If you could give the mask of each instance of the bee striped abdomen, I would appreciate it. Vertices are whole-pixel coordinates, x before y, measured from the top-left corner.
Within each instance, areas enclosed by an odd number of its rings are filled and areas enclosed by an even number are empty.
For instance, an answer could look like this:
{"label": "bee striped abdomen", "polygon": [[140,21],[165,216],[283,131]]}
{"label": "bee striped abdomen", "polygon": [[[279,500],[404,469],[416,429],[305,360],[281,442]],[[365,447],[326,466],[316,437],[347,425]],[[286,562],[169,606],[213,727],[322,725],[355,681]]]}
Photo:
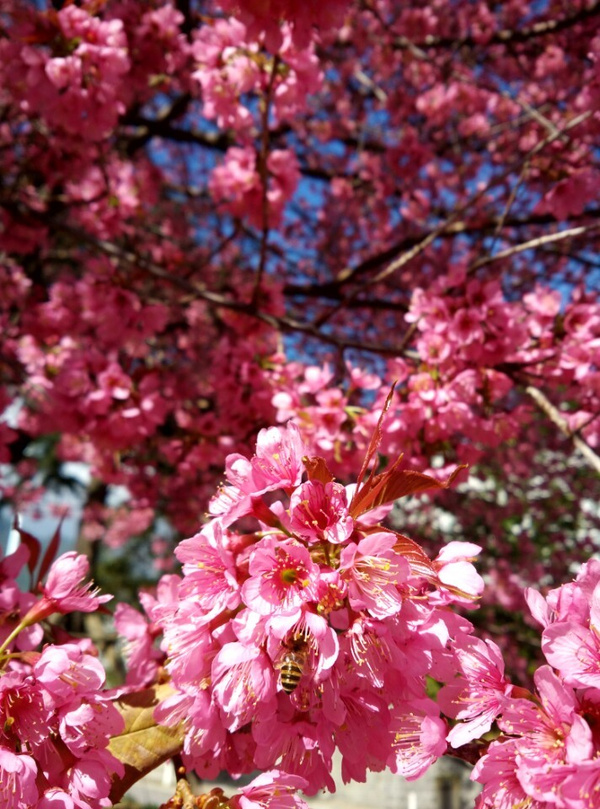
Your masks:
{"label": "bee striped abdomen", "polygon": [[296,652],[288,652],[283,659],[280,668],[280,681],[282,688],[286,694],[291,694],[297,687],[302,677],[305,661],[305,656]]}

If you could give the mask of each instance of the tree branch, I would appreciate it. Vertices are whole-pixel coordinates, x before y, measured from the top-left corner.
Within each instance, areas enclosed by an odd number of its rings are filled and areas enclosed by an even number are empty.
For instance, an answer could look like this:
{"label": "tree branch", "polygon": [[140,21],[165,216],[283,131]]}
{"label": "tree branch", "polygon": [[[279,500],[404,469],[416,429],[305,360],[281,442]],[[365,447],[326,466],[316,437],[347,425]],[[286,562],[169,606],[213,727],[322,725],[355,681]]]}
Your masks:
{"label": "tree branch", "polygon": [[535,238],[528,241],[511,247],[492,255],[483,257],[470,265],[468,273],[471,273],[483,266],[519,253],[551,243],[571,238],[600,229],[600,223],[594,223],[594,224],[567,229]]}
{"label": "tree branch", "polygon": [[416,43],[403,36],[398,37],[394,43],[398,48],[407,49],[417,48],[425,50],[435,48],[447,48],[458,49],[464,47],[479,48],[488,48],[492,45],[497,44],[522,43],[540,37],[558,33],[594,17],[600,14],[600,1],[592,3],[588,8],[579,9],[572,14],[559,19],[553,18],[542,20],[530,26],[520,29],[503,29],[496,32],[483,43],[470,35],[459,38],[428,36]]}
{"label": "tree branch", "polygon": [[290,317],[280,317],[261,311],[253,304],[235,300],[203,288],[202,286],[189,281],[179,275],[172,274],[153,262],[144,257],[130,252],[109,241],[94,237],[82,230],[63,225],[61,229],[105,254],[134,267],[142,269],[152,275],[178,287],[194,297],[218,308],[223,308],[249,316],[268,325],[274,330],[285,333],[299,333],[323,343],[333,346],[342,351],[349,349],[353,349],[382,356],[397,357],[402,353],[403,347],[369,343],[362,340],[348,340],[323,331],[314,323],[299,321]]}
{"label": "tree branch", "polygon": [[[292,296],[319,297],[328,297],[337,301],[341,296],[341,289],[350,278],[354,279],[393,260],[400,254],[411,249],[425,238],[428,234],[422,233],[412,236],[406,236],[385,250],[371,256],[352,268],[347,267],[340,271],[333,280],[320,284],[287,284],[284,288],[285,293]],[[558,224],[556,217],[548,213],[543,214],[534,214],[527,218],[519,217],[494,217],[482,223],[470,224],[464,221],[453,223],[446,227],[443,233],[438,234],[438,238],[447,239],[465,235],[496,233],[499,226],[516,229],[554,224]],[[579,216],[570,217],[573,222],[579,219],[600,219],[600,208],[588,209]]]}
{"label": "tree branch", "polygon": [[273,90],[279,64],[279,58],[276,54],[272,59],[271,71],[267,88],[260,101],[261,107],[261,146],[258,158],[258,172],[261,180],[262,188],[261,209],[262,229],[260,247],[259,265],[252,295],[252,305],[257,306],[262,280],[266,266],[269,230],[269,207],[268,192],[269,174],[268,162],[270,143],[269,121]]}
{"label": "tree branch", "polygon": [[524,389],[537,405],[559,429],[563,434],[572,441],[574,445],[584,457],[592,468],[600,475],[600,458],[584,440],[581,436],[572,431],[567,421],[561,414],[539,389],[532,386],[528,386]]}

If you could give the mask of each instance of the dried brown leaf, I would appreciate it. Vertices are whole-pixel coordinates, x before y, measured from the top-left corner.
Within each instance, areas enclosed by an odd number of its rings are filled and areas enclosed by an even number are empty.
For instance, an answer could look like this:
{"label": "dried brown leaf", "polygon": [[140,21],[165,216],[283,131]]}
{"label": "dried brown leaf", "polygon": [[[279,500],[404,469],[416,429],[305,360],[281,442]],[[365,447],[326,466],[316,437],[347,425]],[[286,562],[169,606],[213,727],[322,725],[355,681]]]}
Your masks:
{"label": "dried brown leaf", "polygon": [[125,725],[123,730],[119,735],[112,738],[109,744],[109,751],[126,766],[124,778],[115,778],[111,791],[111,800],[115,803],[120,800],[127,790],[142,777],[181,751],[184,735],[183,724],[173,727],[166,727],[158,724],[153,716],[154,710],[159,703],[175,692],[169,684],[163,684],[126,695],[115,701],[115,706],[124,718]]}

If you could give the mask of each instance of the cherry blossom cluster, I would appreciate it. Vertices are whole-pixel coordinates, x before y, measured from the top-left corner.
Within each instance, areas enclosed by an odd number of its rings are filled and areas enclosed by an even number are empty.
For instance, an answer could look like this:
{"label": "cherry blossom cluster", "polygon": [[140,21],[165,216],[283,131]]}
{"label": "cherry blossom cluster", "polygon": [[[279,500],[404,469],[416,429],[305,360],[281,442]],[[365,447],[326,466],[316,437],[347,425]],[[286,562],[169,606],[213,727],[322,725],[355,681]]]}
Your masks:
{"label": "cherry blossom cluster", "polygon": [[[567,556],[563,546],[565,535],[558,526],[567,519],[564,505],[547,496],[538,508],[527,499],[523,485],[535,467],[541,479],[555,472],[547,454],[544,467],[527,437],[540,422],[532,402],[519,397],[519,387],[539,385],[541,379],[561,390],[561,397],[553,400],[571,431],[579,431],[591,447],[600,447],[598,376],[598,350],[600,346],[600,309],[594,296],[581,289],[565,307],[559,292],[540,285],[519,300],[506,301],[498,283],[464,279],[458,271],[414,291],[406,320],[415,326],[414,351],[380,364],[377,374],[348,363],[343,384],[330,363],[320,366],[282,360],[272,368],[273,400],[279,421],[294,420],[313,453],[322,455],[335,473],[344,477],[349,469],[358,469],[377,415],[367,402],[382,403],[390,384],[397,380],[396,394],[384,426],[380,450],[389,459],[406,452],[413,466],[441,479],[459,462],[471,465],[471,481],[479,477],[482,489],[488,486],[491,463],[498,471],[497,486],[505,491],[506,503],[491,510],[485,498],[464,510],[454,494],[444,495],[454,519],[462,520],[462,533],[485,543],[492,534],[499,545],[487,560],[490,588],[486,600],[517,611],[524,611],[523,588],[550,574],[556,582],[562,581],[566,564],[585,561],[594,550],[593,534],[582,532],[580,545]],[[507,554],[513,554],[501,520],[518,521],[524,510],[542,527],[543,544],[554,534],[556,551],[550,555],[540,552],[530,530],[523,529],[519,545],[520,565],[507,564]],[[435,536],[430,544],[410,515],[403,515],[405,531],[418,531],[429,551],[434,550]],[[595,478],[592,474],[577,484],[582,497],[594,497]],[[559,440],[545,448],[561,453]]]}
{"label": "cherry blossom cluster", "polygon": [[[113,597],[99,594],[86,579],[90,567],[86,557],[69,551],[50,563],[58,542],[58,530],[41,562],[37,579],[47,570],[46,580],[25,593],[17,583],[17,577],[23,578],[25,565],[31,575],[40,560],[40,546],[35,538],[21,530],[21,543],[15,552],[0,561],[0,748],[0,799],[3,809],[93,809],[113,806],[113,790],[125,773],[122,761],[108,747],[111,738],[122,734],[124,723],[117,701],[120,695],[134,691],[141,682],[155,682],[158,668],[151,663],[161,653],[147,644],[138,644],[145,628],[147,634],[156,637],[132,608],[122,604],[117,607],[116,624],[137,649],[128,661],[136,676],[120,689],[106,689],[106,672],[90,639],[76,639],[46,619],[75,612],[94,612]],[[306,786],[306,779],[274,770],[263,773],[227,799],[219,789],[203,797],[208,807],[214,800],[233,809],[307,809],[297,792]],[[142,593],[140,599],[150,614],[153,605],[174,601],[164,595],[169,577],[165,577],[156,599]],[[130,631],[135,622],[138,629],[135,639]]]}
{"label": "cherry blossom cluster", "polygon": [[314,27],[326,31],[343,23],[343,16],[348,4],[348,0],[334,0],[325,4],[312,0],[300,6],[292,0],[268,0],[264,3],[260,0],[222,0],[219,5],[227,12],[236,14],[247,25],[252,39],[264,35],[269,49],[276,50],[280,48],[283,36],[281,22],[285,21],[291,25],[294,41],[298,47],[304,47],[314,39]]}
{"label": "cherry blossom cluster", "polygon": [[[346,486],[336,482],[323,458],[309,455],[295,424],[260,431],[254,456],[228,455],[225,482],[210,503],[210,521],[176,548],[183,574],[162,577],[155,595],[140,593],[145,618],[128,605],[118,605],[114,620],[127,645],[127,684],[115,691],[106,691],[105,672],[89,639],[76,641],[46,619],[75,611],[94,612],[111,598],[91,588],[86,558],[72,551],[50,563],[58,542],[58,531],[41,561],[35,592],[23,593],[16,581],[26,564],[30,574],[37,568],[41,549],[35,539],[21,530],[22,545],[0,563],[0,727],[0,795],[8,809],[88,809],[110,805],[125,768],[108,743],[124,729],[118,700],[169,679],[169,693],[153,711],[158,723],[179,729],[185,765],[208,779],[225,769],[236,777],[258,769],[264,772],[230,799],[215,790],[201,799],[203,807],[228,804],[232,809],[306,809],[298,790],[310,795],[325,787],[333,792],[332,755],[340,751],[343,781],[365,781],[368,771],[388,768],[410,780],[419,778],[437,758],[449,751],[475,764],[471,777],[483,785],[476,809],[521,805],[537,809],[594,809],[600,789],[600,739],[598,732],[600,561],[588,561],[573,581],[543,595],[531,589],[525,594],[533,617],[542,627],[542,649],[547,662],[535,671],[533,690],[512,684],[497,644],[477,636],[472,623],[453,609],[473,607],[484,586],[472,563],[482,549],[470,542],[448,541],[432,560],[417,542],[381,524],[395,500],[406,495],[442,488],[448,484],[395,462],[379,473],[374,467],[392,392],[379,417],[356,483]],[[155,762],[164,760],[158,745]]]}
{"label": "cherry blossom cluster", "polygon": [[[431,457],[442,446],[461,463],[476,463],[488,449],[518,437],[525,426],[533,420],[534,413],[530,405],[514,405],[510,398],[523,378],[534,382],[541,375],[561,385],[565,398],[578,397],[579,407],[564,414],[572,431],[581,429],[591,446],[600,446],[600,426],[593,416],[599,405],[597,360],[600,337],[600,306],[583,291],[563,309],[560,292],[539,285],[519,301],[506,301],[499,283],[469,280],[459,271],[448,276],[440,276],[430,287],[414,289],[406,321],[416,326],[415,354],[389,360],[379,375],[349,364],[347,385],[338,385],[330,364],[320,367],[282,361],[273,374],[274,403],[279,421],[295,420],[311,447],[338,468],[357,463],[372,431],[374,412],[363,405],[374,393],[383,401],[390,384],[397,380],[398,399],[385,426],[382,450],[391,457],[405,451],[420,468],[431,470]],[[456,438],[468,434],[471,440],[467,443]]]}
{"label": "cherry blossom cluster", "polygon": [[209,181],[209,187],[215,201],[223,204],[224,208],[235,217],[248,216],[250,223],[256,227],[262,227],[263,221],[270,227],[276,227],[280,220],[285,205],[292,196],[296,187],[299,176],[295,155],[285,150],[276,150],[270,153],[266,162],[266,168],[271,179],[270,185],[265,196],[267,208],[266,221],[263,214],[263,201],[264,187],[258,171],[256,152],[251,148],[231,147],[227,152],[223,164],[215,168]]}
{"label": "cherry blossom cluster", "polygon": [[[7,85],[22,96],[22,104],[29,114],[41,116],[50,127],[94,141],[103,139],[116,123],[119,114],[124,111],[122,82],[130,67],[123,22],[119,19],[104,20],[75,5],[67,5],[54,15],[23,21],[19,37],[2,43],[2,58]],[[43,48],[21,43],[43,43]]]}
{"label": "cherry blossom cluster", "polygon": [[497,723],[496,737],[476,764],[471,777],[485,786],[477,802],[478,809],[494,809],[506,806],[530,806],[536,809],[595,809],[600,795],[600,738],[598,731],[600,696],[600,643],[598,638],[600,583],[600,563],[595,558],[582,566],[575,580],[549,592],[545,598],[537,591],[529,590],[527,596],[532,615],[542,626],[542,649],[548,663],[534,672],[535,688],[533,692],[511,685],[504,673],[504,665],[497,646],[490,641],[484,642],[471,636],[459,639],[455,647],[460,666],[460,678],[440,691],[438,701],[447,714],[461,721],[449,732],[448,741],[456,748],[481,737]]}
{"label": "cherry blossom cluster", "polygon": [[242,136],[251,137],[250,128],[258,123],[251,102],[252,94],[258,95],[271,84],[274,123],[288,122],[294,114],[307,109],[310,96],[319,91],[324,80],[312,42],[301,50],[294,45],[289,27],[282,27],[283,41],[278,49],[276,62],[261,49],[260,42],[250,36],[245,25],[235,18],[218,20],[214,26],[197,29],[192,47],[192,54],[195,60],[195,69],[190,77],[200,86],[204,117],[216,121],[220,128],[232,127]]}
{"label": "cherry blossom cluster", "polygon": [[[58,452],[63,460],[81,460],[90,465],[92,475],[108,483],[127,485],[132,495],[131,515],[91,504],[84,526],[88,538],[106,537],[113,547],[145,531],[153,532],[156,502],[164,496],[174,505],[174,523],[182,533],[188,532],[214,489],[214,464],[223,464],[226,454],[240,445],[240,438],[272,414],[270,382],[252,362],[253,353],[270,353],[274,347],[273,338],[256,329],[247,341],[245,324],[231,320],[232,334],[220,335],[202,308],[191,306],[186,315],[185,328],[175,323],[178,316],[166,297],[162,302],[144,303],[136,293],[116,287],[114,269],[106,262],[98,262],[92,275],[55,284],[49,299],[33,305],[25,315],[27,336],[11,325],[10,309],[32,291],[14,268],[4,302],[5,350],[27,369],[28,380],[23,390],[28,406],[19,408],[15,426],[31,434],[60,433]],[[214,362],[215,369],[242,362],[243,368],[222,379],[218,391],[203,382],[207,362]],[[183,331],[175,354],[164,344],[164,363],[157,362],[155,351],[174,327]],[[158,468],[169,466],[174,472],[169,484],[145,473],[150,464],[157,469],[154,448],[160,446]],[[30,460],[22,459],[16,468],[25,479],[34,479]],[[146,460],[130,455],[132,445],[146,446]],[[16,435],[7,424],[0,425],[9,442]],[[123,367],[123,354],[135,357],[133,366]],[[170,432],[164,429],[166,422],[173,424]],[[218,427],[229,421],[229,430]],[[201,393],[203,406],[197,404]]]}
{"label": "cherry blossom cluster", "polygon": [[[544,809],[592,809],[597,803],[600,740],[596,733],[599,646],[596,627],[600,564],[593,560],[583,566],[576,580],[544,596],[532,589],[526,594],[533,616],[543,627],[542,648],[548,662],[536,671],[534,691],[510,683],[498,645],[477,637],[470,622],[448,610],[448,604],[468,604],[481,593],[481,582],[470,561],[481,549],[469,543],[449,542],[431,562],[417,543],[380,525],[394,497],[437,484],[431,477],[394,468],[347,487],[335,482],[322,458],[308,457],[295,425],[261,431],[253,457],[228,456],[225,484],[210,503],[211,519],[197,535],[180,543],[176,553],[183,566],[183,578],[165,577],[157,598],[144,603],[153,625],[123,611],[121,628],[133,640],[130,667],[132,675],[159,626],[164,629],[163,653],[177,693],[155,711],[161,723],[185,725],[184,753],[187,765],[209,778],[225,768],[237,776],[257,768],[276,768],[305,780],[302,789],[309,794],[335,785],[330,776],[332,752],[341,751],[343,780],[364,780],[368,770],[388,767],[408,778],[418,778],[447,748],[476,762],[472,777],[485,787],[476,806],[487,809],[519,804]],[[427,677],[444,684],[433,702],[426,690]],[[482,758],[462,752],[477,743]],[[369,739],[369,745],[352,744],[357,735]]]}
{"label": "cherry blossom cluster", "polygon": [[92,612],[112,597],[98,594],[84,581],[90,566],[86,558],[73,552],[63,554],[49,568],[45,583],[40,586],[41,598],[21,590],[15,581],[26,562],[32,558],[33,545],[20,544],[16,552],[0,562],[0,583],[2,591],[0,610],[0,801],[6,809],[85,809],[112,805],[109,796],[112,778],[123,773],[123,765],[107,748],[110,738],[120,732],[124,721],[104,689],[106,674],[89,639],[75,641],[65,634],[57,639],[43,622],[52,615],[75,611]]}
{"label": "cherry blossom cluster", "polygon": [[[229,237],[231,222],[278,231],[260,286],[263,314],[285,315],[286,254],[299,255],[298,275],[325,289],[343,267],[359,266],[376,247],[416,237],[444,188],[455,201],[465,198],[456,178],[471,182],[482,168],[476,139],[493,134],[495,167],[592,104],[597,45],[583,22],[564,28],[544,50],[522,46],[521,64],[531,57],[535,84],[524,86],[519,103],[504,90],[514,76],[513,58],[506,52],[493,69],[504,72],[501,87],[479,87],[464,63],[449,82],[450,58],[438,46],[424,59],[404,41],[472,37],[473,58],[486,60],[481,48],[499,31],[524,23],[535,10],[526,3],[491,14],[483,4],[380,4],[368,9],[345,3],[274,2],[209,5],[203,18],[187,18],[173,3],[83,3],[41,12],[29,4],[6,3],[7,37],[2,39],[2,103],[7,111],[0,133],[0,159],[9,198],[1,207],[2,282],[3,369],[9,387],[1,406],[20,400],[19,432],[0,422],[1,455],[9,461],[23,433],[32,440],[60,431],[56,452],[60,460],[83,459],[102,482],[128,485],[140,526],[152,509],[167,516],[184,535],[209,497],[216,472],[228,452],[247,450],[247,437],[273,420],[269,371],[276,367],[274,399],[281,421],[293,414],[336,472],[358,466],[370,422],[370,402],[396,379],[404,380],[398,418],[389,422],[390,455],[405,450],[424,471],[441,451],[452,462],[489,460],[490,452],[522,438],[534,422],[520,395],[524,383],[541,379],[568,404],[564,418],[593,445],[597,443],[597,304],[590,290],[575,288],[568,307],[560,307],[558,289],[535,287],[535,273],[516,261],[466,269],[480,253],[468,244],[456,254],[444,245],[411,262],[409,275],[380,288],[409,317],[338,312],[339,326],[390,334],[407,327],[413,336],[388,363],[368,360],[370,381],[361,388],[359,367],[352,366],[343,385],[310,391],[313,366],[272,358],[279,336],[235,312],[212,309],[164,280],[189,277],[203,289],[228,289],[234,304],[253,299],[247,244]],[[584,216],[599,175],[583,156],[595,124],[583,120],[581,131],[553,140],[550,160],[538,154],[516,216],[518,228],[529,203],[537,218]],[[94,503],[89,509],[88,532],[122,540],[128,529],[120,514]],[[455,137],[472,157],[464,172],[438,170],[436,158]],[[474,202],[464,227],[483,230],[492,201],[489,194]],[[188,156],[174,144],[181,141],[186,149],[205,143],[212,157],[193,164],[199,187],[190,184]],[[86,243],[85,238],[110,240],[111,259]],[[556,77],[566,78],[567,69],[577,78],[556,97]],[[140,264],[120,262],[119,250],[142,257]],[[18,472],[31,479],[31,460],[22,460]],[[522,110],[544,108],[542,120]],[[373,144],[378,128],[389,135]],[[532,446],[525,435],[520,456]],[[315,227],[301,224],[309,213]],[[401,76],[407,92],[396,91]],[[218,371],[231,368],[230,381]]]}
{"label": "cherry blossom cluster", "polygon": [[[417,469],[443,480],[457,463],[470,463],[480,494],[443,493],[456,535],[482,544],[495,536],[488,563],[486,608],[521,611],[523,585],[545,576],[562,582],[566,563],[586,558],[593,542],[581,525],[599,521],[586,511],[594,486],[572,449],[577,438],[598,452],[600,326],[597,295],[598,87],[599,42],[595,4],[470,3],[459,0],[302,3],[278,0],[177,3],[172,0],[44,3],[4,0],[0,25],[0,329],[0,451],[2,496],[20,505],[42,497],[39,468],[62,471],[62,462],[83,461],[91,471],[84,536],[116,547],[141,536],[151,546],[162,569],[172,569],[172,545],[164,536],[189,536],[206,508],[228,453],[248,453],[251,437],[268,424],[295,419],[310,453],[321,455],[343,483],[355,478],[387,389],[397,380],[396,397],[379,445],[388,459],[403,451]],[[528,388],[539,388],[565,422],[563,432],[533,404]],[[418,528],[430,556],[437,554],[434,530]],[[492,477],[498,482],[496,503],[480,492]],[[113,505],[113,487],[126,487],[128,503]],[[565,538],[578,536],[566,560]],[[513,560],[517,545],[526,563]]]}
{"label": "cherry blossom cluster", "polygon": [[[600,60],[597,4],[396,0],[207,0],[203,4],[128,0],[38,3],[4,0],[0,20],[0,468],[3,501],[32,502],[44,493],[38,472],[84,461],[91,478],[82,534],[113,547],[142,536],[172,572],[170,535],[189,536],[210,501],[210,522],[177,550],[185,574],[164,576],[155,594],[139,597],[147,617],[122,604],[115,613],[130,664],[124,694],[169,676],[178,693],[160,709],[164,721],[186,720],[185,760],[201,772],[270,770],[229,802],[235,808],[274,802],[300,807],[292,789],[331,786],[331,753],[341,750],[345,779],[385,766],[414,778],[447,747],[480,746],[481,806],[590,809],[598,788],[597,565],[589,562],[574,584],[528,599],[542,632],[543,665],[530,683],[528,661],[518,648],[505,661],[522,676],[518,688],[504,672],[500,650],[448,607],[469,605],[482,586],[470,562],[479,545],[487,547],[482,616],[522,612],[526,583],[560,580],[595,548],[595,482],[572,449],[600,447],[600,311],[597,292]],[[85,585],[86,563],[74,554],[45,567],[41,592],[23,592],[15,581],[27,557],[24,547],[0,563],[0,797],[7,806],[72,809],[109,804],[109,781],[122,771],[106,746],[120,726],[91,644],[63,636],[48,618],[66,611],[95,609],[106,601]],[[419,525],[420,546],[402,535],[444,503],[452,527],[441,553],[436,529]],[[379,523],[396,496],[424,491],[437,495],[435,506],[394,510],[394,532]],[[464,462],[470,464],[478,498],[440,486]],[[248,443],[262,427],[291,420],[295,425],[263,431],[253,457]],[[372,433],[389,472],[369,473],[375,462]],[[425,687],[432,679],[443,685],[436,706]],[[224,463],[228,484],[210,500]],[[129,493],[126,505],[110,500],[118,486]],[[404,452],[414,472],[392,462]]]}
{"label": "cherry blossom cluster", "polygon": [[[180,543],[175,553],[183,565],[183,577],[172,602],[151,610],[164,630],[163,649],[167,656],[166,668],[178,693],[158,707],[155,715],[163,724],[185,723],[184,757],[187,765],[208,778],[224,769],[238,775],[258,769],[277,769],[306,779],[305,792],[336,788],[330,774],[334,750],[341,751],[343,780],[364,780],[368,770],[386,768],[415,779],[446,750],[446,724],[426,689],[427,678],[450,679],[457,665],[448,640],[470,631],[470,623],[449,611],[449,604],[468,604],[481,593],[482,582],[470,561],[481,549],[469,543],[449,543],[432,562],[417,543],[378,524],[398,494],[441,485],[421,473],[393,469],[348,488],[335,482],[321,458],[308,458],[298,430],[292,425],[260,431],[252,459],[236,453],[227,457],[226,483],[210,503],[211,520],[193,537]],[[356,738],[368,738],[370,743],[356,746]]]}
{"label": "cherry blossom cluster", "polygon": [[246,26],[234,17],[198,30],[191,49],[196,67],[190,78],[201,87],[202,109],[205,118],[216,121],[220,128],[234,128],[244,146],[231,146],[226,152],[223,162],[211,172],[208,187],[215,201],[232,216],[247,220],[255,227],[278,227],[286,204],[292,198],[300,178],[296,154],[291,150],[276,149],[258,154],[252,142],[253,133],[262,121],[257,117],[255,98],[268,93],[268,108],[272,110],[273,122],[267,113],[267,126],[285,123],[306,107],[309,97],[320,89],[323,79],[312,42],[302,49],[296,48],[289,27],[282,27],[283,40],[278,49],[276,60],[264,53],[260,43],[249,36]]}

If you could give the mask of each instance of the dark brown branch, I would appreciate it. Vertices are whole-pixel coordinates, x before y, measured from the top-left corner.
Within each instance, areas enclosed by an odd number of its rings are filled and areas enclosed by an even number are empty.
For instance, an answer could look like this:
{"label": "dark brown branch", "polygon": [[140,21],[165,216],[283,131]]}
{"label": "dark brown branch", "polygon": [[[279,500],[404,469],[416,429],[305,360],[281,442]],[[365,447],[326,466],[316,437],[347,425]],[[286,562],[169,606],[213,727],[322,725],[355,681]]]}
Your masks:
{"label": "dark brown branch", "polygon": [[130,135],[126,132],[121,133],[120,140],[126,143],[125,147],[129,157],[145,146],[153,137],[162,138],[173,142],[194,144],[224,152],[236,142],[231,135],[225,132],[205,132],[195,129],[187,129],[172,126],[170,121],[162,118],[151,119],[135,116],[127,123],[137,130]]}
{"label": "dark brown branch", "polygon": [[[120,134],[120,140],[129,156],[145,146],[152,138],[159,138],[177,143],[190,144],[199,146],[224,153],[229,148],[237,143],[231,132],[224,132],[205,131],[172,126],[168,120],[162,119],[149,119],[137,116],[129,120],[129,125],[135,128],[135,132],[129,134],[125,132]],[[306,177],[330,182],[333,178],[339,177],[353,179],[353,175],[316,166],[300,165],[300,173]],[[383,145],[378,151],[384,151]]]}
{"label": "dark brown branch", "polygon": [[341,351],[352,349],[384,356],[397,357],[403,350],[397,346],[385,346],[358,340],[348,340],[323,331],[313,323],[300,321],[290,317],[280,317],[261,311],[251,303],[245,303],[208,290],[201,285],[190,282],[178,274],[173,274],[146,258],[128,251],[109,241],[94,237],[80,229],[64,225],[59,228],[78,239],[79,243],[84,243],[119,261],[145,271],[152,275],[180,288],[198,300],[202,300],[216,308],[223,308],[249,316],[268,325],[275,330],[284,333],[299,333],[323,343],[334,346]]}
{"label": "dark brown branch", "polygon": [[522,43],[542,36],[553,35],[582,23],[600,14],[600,2],[594,2],[589,7],[580,9],[572,14],[558,19],[554,18],[542,20],[530,26],[520,29],[503,29],[494,33],[483,45],[470,35],[460,38],[428,36],[417,42],[410,41],[405,37],[398,37],[395,41],[395,46],[404,49],[418,48],[424,50],[435,48],[446,48],[459,49],[465,47],[483,47],[488,48],[492,45],[497,44]]}
{"label": "dark brown branch", "polygon": [[[394,259],[399,255],[410,250],[423,241],[427,234],[422,232],[413,236],[404,237],[390,247],[366,259],[353,268],[346,268],[338,273],[335,279],[321,284],[304,285],[300,284],[287,284],[284,288],[285,294],[293,296],[322,297],[338,300],[341,296],[341,289],[347,281],[350,274],[353,280],[381,267]],[[462,235],[491,234],[495,233],[501,218],[495,217],[481,223],[469,224],[463,221],[448,226],[437,238],[447,239]],[[505,229],[514,228],[536,227],[560,223],[552,214],[533,214],[529,217],[508,217],[504,219],[503,225]],[[570,217],[572,222],[600,218],[600,208],[588,209],[579,216]]]}
{"label": "dark brown branch", "polygon": [[176,8],[183,14],[184,20],[181,27],[182,32],[189,38],[195,27],[194,15],[192,13],[190,0],[176,0]]}
{"label": "dark brown branch", "polygon": [[137,151],[144,146],[154,137],[163,137],[160,133],[169,131],[172,122],[183,116],[186,112],[191,101],[191,96],[186,93],[174,99],[172,103],[160,112],[155,119],[147,119],[140,116],[137,110],[130,110],[129,114],[121,121],[122,125],[135,127],[138,131],[134,136],[128,137],[123,133],[120,139],[124,146],[128,156],[132,156]]}

